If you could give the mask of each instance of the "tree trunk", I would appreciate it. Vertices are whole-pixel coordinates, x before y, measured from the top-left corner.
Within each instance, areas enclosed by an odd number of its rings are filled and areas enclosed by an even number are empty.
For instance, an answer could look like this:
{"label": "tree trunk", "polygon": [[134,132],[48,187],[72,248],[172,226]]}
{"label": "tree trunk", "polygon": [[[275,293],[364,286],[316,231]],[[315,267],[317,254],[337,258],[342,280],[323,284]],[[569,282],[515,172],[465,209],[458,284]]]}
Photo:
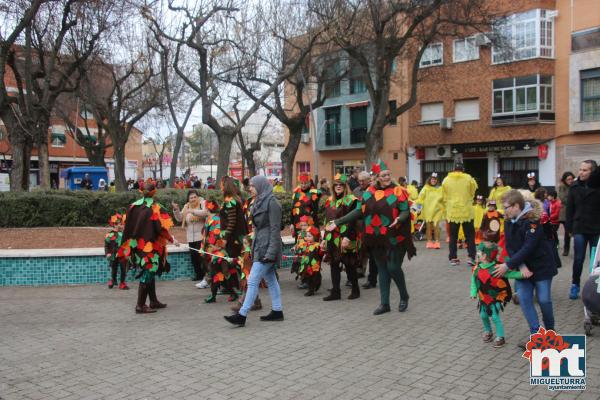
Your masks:
{"label": "tree trunk", "polygon": [[254,151],[248,151],[243,155],[242,159],[246,161],[250,176],[254,176],[258,174],[257,168],[256,167],[256,163],[254,159]]}
{"label": "tree trunk", "polygon": [[125,173],[125,144],[118,143],[113,143],[114,162],[115,185],[117,191],[127,191],[127,181]]}
{"label": "tree trunk", "polygon": [[37,144],[38,154],[38,163],[40,179],[40,187],[43,189],[51,189],[50,180],[50,173],[49,152],[49,148],[47,138],[47,136],[45,141],[41,141]]}
{"label": "tree trunk", "polygon": [[183,141],[184,133],[183,128],[177,130],[176,139],[172,157],[171,170],[169,176],[169,184],[172,188],[177,172],[177,168],[180,149]]}
{"label": "tree trunk", "polygon": [[235,137],[235,133],[232,127],[224,127],[221,134],[217,135],[219,145],[217,163],[217,182],[220,182],[221,178],[227,175],[229,166],[231,149],[233,141]]}
{"label": "tree trunk", "polygon": [[105,155],[106,149],[104,146],[96,146],[92,147],[84,147],[86,154],[91,166],[95,166],[106,167],[105,159]]}
{"label": "tree trunk", "polygon": [[159,175],[161,180],[163,180],[163,157],[160,157],[159,160]]}
{"label": "tree trunk", "polygon": [[366,165],[368,169],[372,163],[376,163],[380,157],[380,153],[383,148],[383,131],[385,124],[385,113],[382,117],[378,117],[373,123],[370,130],[367,135],[366,147],[365,151],[366,157]]}
{"label": "tree trunk", "polygon": [[286,191],[291,192],[293,188],[293,169],[295,157],[298,150],[301,138],[302,128],[303,128],[302,124],[291,126],[288,125],[289,135],[289,140],[284,150],[281,154],[282,168],[282,177],[284,186]]}
{"label": "tree trunk", "polygon": [[30,182],[29,180],[30,160],[32,146],[30,141],[26,138],[22,132],[13,132],[13,134],[9,136],[12,154],[12,164],[10,172],[10,191],[28,191]]}

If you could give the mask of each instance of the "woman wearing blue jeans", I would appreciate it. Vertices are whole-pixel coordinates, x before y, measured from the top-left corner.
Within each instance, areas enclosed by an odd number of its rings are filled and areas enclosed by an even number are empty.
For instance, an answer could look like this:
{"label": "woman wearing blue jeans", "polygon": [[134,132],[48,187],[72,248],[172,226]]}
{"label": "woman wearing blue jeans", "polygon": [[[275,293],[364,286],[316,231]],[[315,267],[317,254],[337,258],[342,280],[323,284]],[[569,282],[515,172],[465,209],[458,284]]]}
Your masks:
{"label": "woman wearing blue jeans", "polygon": [[223,317],[229,322],[238,326],[244,326],[248,314],[257,297],[261,280],[265,278],[272,301],[272,311],[267,315],[259,318],[264,321],[282,321],[284,318],[282,310],[280,287],[276,277],[275,268],[280,262],[282,253],[281,222],[282,213],[280,204],[272,193],[273,188],[267,179],[263,176],[255,176],[250,181],[249,191],[255,199],[251,212],[255,235],[252,247],[253,264],[248,278],[247,291],[243,304],[239,312],[233,315]]}
{"label": "woman wearing blue jeans", "polygon": [[551,241],[546,238],[540,223],[540,218],[542,214],[542,204],[536,200],[526,201],[521,193],[517,190],[511,190],[503,196],[503,204],[506,216],[505,225],[505,246],[509,256],[504,264],[500,264],[495,267],[495,276],[502,277],[508,269],[518,269],[524,264],[532,274],[529,278],[516,281],[516,290],[519,296],[521,309],[529,325],[530,333],[536,333],[540,326],[538,315],[533,302],[534,290],[542,313],[542,317],[545,329],[554,329],[555,323],[553,313],[551,294],[551,286],[553,277],[557,274],[557,262],[554,255]]}

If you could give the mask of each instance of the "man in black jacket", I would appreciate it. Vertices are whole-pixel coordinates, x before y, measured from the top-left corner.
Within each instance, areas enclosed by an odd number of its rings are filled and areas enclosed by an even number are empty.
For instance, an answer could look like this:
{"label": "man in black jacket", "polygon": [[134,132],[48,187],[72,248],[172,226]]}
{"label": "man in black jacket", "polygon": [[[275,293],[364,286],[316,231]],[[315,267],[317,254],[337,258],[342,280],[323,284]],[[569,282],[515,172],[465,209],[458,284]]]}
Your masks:
{"label": "man in black jacket", "polygon": [[598,241],[600,233],[600,178],[598,178],[599,173],[596,162],[592,160],[586,160],[581,163],[578,174],[578,178],[570,188],[568,196],[566,222],[566,229],[573,235],[574,243],[574,256],[572,278],[572,283],[569,298],[574,300],[578,298],[580,290],[580,280],[587,247],[595,246]]}

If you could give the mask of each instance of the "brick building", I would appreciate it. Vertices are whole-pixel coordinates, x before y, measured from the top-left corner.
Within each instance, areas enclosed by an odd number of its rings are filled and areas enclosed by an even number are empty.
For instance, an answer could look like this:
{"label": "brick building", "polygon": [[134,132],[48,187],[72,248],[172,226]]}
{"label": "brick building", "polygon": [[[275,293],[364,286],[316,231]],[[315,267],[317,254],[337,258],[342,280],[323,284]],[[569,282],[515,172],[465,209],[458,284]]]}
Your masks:
{"label": "brick building", "polygon": [[[463,37],[446,38],[429,46],[422,59],[418,88],[417,104],[384,131],[384,148],[380,157],[389,162],[395,176],[407,175],[421,183],[434,171],[444,176],[451,169],[455,160],[463,160],[467,170],[478,180],[481,193],[486,194],[496,174],[503,174],[507,184],[516,187],[524,187],[527,173],[535,172],[543,186],[554,186],[564,170],[576,172],[579,162],[584,159],[597,159],[600,152],[600,14],[597,0],[556,1],[552,0],[502,0],[494,3],[505,15],[491,34],[468,34]],[[364,164],[364,139],[358,134],[368,126],[371,112],[366,91],[350,74],[332,93],[325,105],[314,112],[315,127],[308,129],[296,157],[294,176],[305,171],[315,174],[315,162],[320,176],[331,177],[338,168],[348,172],[350,166]],[[389,96],[400,104],[407,85],[397,83]],[[489,38],[500,32],[511,46],[493,46]],[[400,64],[395,82],[401,82],[407,66]]]}
{"label": "brick building", "polygon": [[[472,35],[464,38],[448,39],[429,46],[422,60],[421,80],[418,89],[418,104],[409,111],[409,143],[408,171],[410,178],[423,182],[432,171],[445,175],[452,167],[454,160],[462,160],[467,171],[478,180],[481,194],[486,194],[495,174],[502,173],[507,184],[516,187],[524,187],[528,172],[535,172],[543,186],[554,186],[564,170],[576,171],[580,161],[587,158],[597,158],[600,153],[600,125],[600,107],[600,90],[598,80],[600,14],[594,0],[580,0],[572,2],[542,0],[538,1],[508,1],[498,2],[507,15],[499,31],[511,38],[511,50],[492,45],[485,35]],[[584,82],[593,93],[586,104],[587,115],[582,115],[584,99],[579,91]],[[586,38],[578,42],[576,37]]]}
{"label": "brick building", "polygon": [[[51,118],[48,133],[50,172],[51,183],[53,187],[64,187],[64,180],[60,178],[62,171],[70,167],[90,165],[84,148],[78,145],[71,135],[64,121],[54,113]],[[133,179],[143,176],[142,162],[143,158],[142,147],[142,132],[134,128],[131,133],[126,146],[126,177]],[[11,149],[7,136],[6,128],[0,119],[0,190],[8,190],[8,175],[12,164]],[[70,103],[74,105],[68,112],[69,117],[84,133],[87,125],[90,134],[90,139],[95,140],[98,129],[91,113],[87,112],[84,105],[71,101],[64,104]],[[30,174],[31,188],[39,185],[39,174],[37,148],[33,148],[32,152]],[[108,147],[105,156],[105,162],[109,172],[109,179],[114,180],[114,162],[112,148]],[[8,68],[4,78],[9,93],[18,91],[14,76]],[[110,144],[110,138],[106,137],[106,142]]]}

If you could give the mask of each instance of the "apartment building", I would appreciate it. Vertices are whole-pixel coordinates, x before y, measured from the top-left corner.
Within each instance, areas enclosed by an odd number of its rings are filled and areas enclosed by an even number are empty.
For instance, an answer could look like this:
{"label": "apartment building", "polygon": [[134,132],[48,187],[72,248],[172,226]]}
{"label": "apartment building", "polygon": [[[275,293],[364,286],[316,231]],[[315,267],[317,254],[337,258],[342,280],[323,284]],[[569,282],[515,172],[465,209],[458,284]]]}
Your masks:
{"label": "apartment building", "polygon": [[[486,194],[496,174],[501,174],[512,187],[524,187],[528,173],[535,172],[543,186],[555,186],[564,170],[576,171],[580,161],[590,158],[597,159],[600,152],[600,68],[600,15],[597,0],[541,1],[498,2],[506,12],[506,18],[500,21],[491,35],[476,34],[459,38],[449,38],[429,46],[421,62],[421,79],[418,89],[418,104],[409,113],[410,120],[408,169],[410,178],[422,182],[434,171],[443,176],[450,170],[455,160],[462,160],[467,171],[477,179],[482,194]],[[500,33],[511,46],[494,46],[488,37]]]}
{"label": "apartment building", "polygon": [[[417,93],[417,105],[398,119],[397,125],[385,127],[382,158],[390,162],[395,175],[405,175],[422,183],[433,171],[444,176],[459,159],[479,183],[481,193],[486,195],[495,175],[502,174],[507,184],[523,188],[528,173],[535,172],[543,186],[554,186],[564,171],[576,171],[581,160],[598,158],[600,154],[600,13],[597,0],[556,1],[552,0],[501,0],[494,3],[504,15],[490,32],[468,34],[463,37],[446,38],[428,46],[422,58]],[[325,105],[314,112],[315,127],[308,129],[296,159],[295,173],[310,172],[314,175],[317,161],[319,175],[329,177],[338,170],[348,171],[354,165],[362,166],[364,158],[364,139],[360,134],[370,123],[370,108],[366,91],[351,76],[332,91]],[[391,97],[401,101],[403,81],[398,78]],[[499,37],[505,38],[497,46],[490,40]]]}

